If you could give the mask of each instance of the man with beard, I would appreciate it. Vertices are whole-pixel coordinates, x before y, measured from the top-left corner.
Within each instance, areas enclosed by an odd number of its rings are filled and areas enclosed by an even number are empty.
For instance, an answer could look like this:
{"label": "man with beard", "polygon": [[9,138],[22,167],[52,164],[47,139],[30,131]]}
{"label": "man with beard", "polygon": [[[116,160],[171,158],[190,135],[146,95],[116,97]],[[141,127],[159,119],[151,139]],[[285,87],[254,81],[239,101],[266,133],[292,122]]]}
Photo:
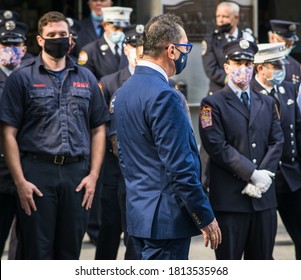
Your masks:
{"label": "man with beard", "polygon": [[71,39],[69,22],[63,14],[53,11],[43,15],[38,22],[38,30],[37,41],[42,50],[40,55],[33,59],[29,60],[8,77],[2,94],[0,116],[5,158],[9,168],[19,196],[18,213],[21,234],[20,241],[21,256],[25,259],[79,259],[82,241],[85,233],[90,209],[92,204],[95,188],[105,151],[105,124],[109,118],[107,107],[96,80],[91,72],[75,63],[67,54],[71,45]]}

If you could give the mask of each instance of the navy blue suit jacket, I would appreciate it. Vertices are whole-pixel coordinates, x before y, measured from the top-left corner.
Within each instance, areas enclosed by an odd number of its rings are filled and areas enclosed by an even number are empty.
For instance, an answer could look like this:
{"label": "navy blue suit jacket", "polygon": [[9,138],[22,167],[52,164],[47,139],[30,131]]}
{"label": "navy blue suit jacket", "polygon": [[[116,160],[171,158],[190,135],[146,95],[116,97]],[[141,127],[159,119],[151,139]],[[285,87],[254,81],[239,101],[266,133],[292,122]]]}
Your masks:
{"label": "navy blue suit jacket", "polygon": [[125,178],[127,195],[127,221],[129,234],[137,237],[159,239],[187,238],[201,233],[200,229],[212,222],[214,217],[209,201],[203,191],[200,179],[201,166],[198,150],[193,131],[190,126],[179,97],[175,91],[160,73],[148,67],[142,66],[136,66],[134,75],[127,80],[117,92],[114,109],[115,113],[119,143],[119,157],[121,169]]}
{"label": "navy blue suit jacket", "polygon": [[[214,210],[218,211],[237,212],[249,212],[265,210],[276,207],[276,197],[274,185],[259,199],[240,193],[249,181],[252,174],[255,169],[265,169],[275,172],[282,153],[283,136],[275,107],[272,99],[259,93],[250,92],[250,114],[239,99],[227,84],[223,89],[210,96],[203,99],[201,103],[201,119],[199,129],[201,139],[205,149],[209,155],[210,181],[210,187],[209,198]],[[204,110],[207,107],[207,118],[205,123]]]}

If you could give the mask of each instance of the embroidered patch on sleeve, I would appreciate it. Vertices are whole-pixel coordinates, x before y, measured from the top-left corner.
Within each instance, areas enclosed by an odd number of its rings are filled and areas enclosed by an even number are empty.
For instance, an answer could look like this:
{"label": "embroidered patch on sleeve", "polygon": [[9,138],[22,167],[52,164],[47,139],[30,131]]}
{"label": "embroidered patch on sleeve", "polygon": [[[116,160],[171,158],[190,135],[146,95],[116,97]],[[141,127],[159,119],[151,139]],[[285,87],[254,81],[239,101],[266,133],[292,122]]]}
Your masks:
{"label": "embroidered patch on sleeve", "polygon": [[201,106],[200,119],[201,122],[202,128],[206,128],[211,126],[213,125],[212,120],[212,107],[206,105],[202,107]]}

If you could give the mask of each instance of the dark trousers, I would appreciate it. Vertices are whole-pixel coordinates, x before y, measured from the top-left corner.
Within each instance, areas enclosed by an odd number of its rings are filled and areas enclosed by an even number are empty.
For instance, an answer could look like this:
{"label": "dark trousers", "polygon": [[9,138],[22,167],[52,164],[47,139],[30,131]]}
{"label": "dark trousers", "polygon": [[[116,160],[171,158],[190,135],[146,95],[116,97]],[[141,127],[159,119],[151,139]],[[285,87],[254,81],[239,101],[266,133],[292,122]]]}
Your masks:
{"label": "dark trousers", "polygon": [[137,260],[138,258],[133,242],[132,238],[133,237],[128,234],[127,229],[126,208],[126,188],[124,178],[121,174],[119,181],[118,195],[119,197],[119,203],[121,211],[121,221],[122,229],[124,233],[124,244],[126,248],[124,258],[126,260]]}
{"label": "dark trousers", "polygon": [[190,244],[191,242],[191,238],[175,239],[167,239],[159,240],[140,238],[136,237],[132,237],[133,242],[136,249],[137,255],[139,259],[144,260],[188,260]]}
{"label": "dark trousers", "polygon": [[217,260],[239,260],[243,258],[246,260],[272,260],[273,251],[277,229],[277,216],[276,209],[271,209],[252,213],[241,213],[219,212],[215,212],[215,216],[219,224],[222,235],[222,241],[215,253]]}
{"label": "dark trousers", "polygon": [[276,180],[277,199],[278,205],[278,211],[285,227],[288,233],[293,241],[295,248],[296,259],[301,261],[301,188],[294,192],[290,191],[288,186],[282,175],[277,173]]}
{"label": "dark trousers", "polygon": [[98,238],[96,251],[95,258],[97,260],[114,260],[116,259],[120,242],[120,236],[122,232],[121,221],[121,215],[118,197],[118,186],[114,186],[103,184],[101,191],[101,224]]}
{"label": "dark trousers", "polygon": [[18,205],[20,228],[20,248],[24,259],[40,259],[45,260],[49,259],[68,260],[72,260],[79,259],[82,241],[85,233],[88,219],[89,211],[85,210],[81,205],[85,189],[79,192],[74,191],[84,177],[88,175],[89,171],[89,159],[78,162],[61,165],[56,165],[46,161],[24,157],[22,161],[23,172],[27,180],[37,186],[44,196],[42,197],[33,196],[38,210],[30,215],[26,215],[23,209]]}
{"label": "dark trousers", "polygon": [[2,257],[6,241],[8,237],[13,221],[17,211],[17,195],[15,194],[10,194],[0,193],[0,258]]}

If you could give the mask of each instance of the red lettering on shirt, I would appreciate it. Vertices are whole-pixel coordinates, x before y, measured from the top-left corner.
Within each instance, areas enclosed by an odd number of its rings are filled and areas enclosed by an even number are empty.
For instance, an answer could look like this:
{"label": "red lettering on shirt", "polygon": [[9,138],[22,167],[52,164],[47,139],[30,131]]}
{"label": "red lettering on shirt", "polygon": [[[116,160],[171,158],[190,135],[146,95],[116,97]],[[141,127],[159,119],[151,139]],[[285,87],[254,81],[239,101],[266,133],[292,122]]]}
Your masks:
{"label": "red lettering on shirt", "polygon": [[46,87],[46,84],[35,84],[32,86],[37,87]]}
{"label": "red lettering on shirt", "polygon": [[72,82],[73,87],[84,88],[89,88],[89,83],[87,82]]}

